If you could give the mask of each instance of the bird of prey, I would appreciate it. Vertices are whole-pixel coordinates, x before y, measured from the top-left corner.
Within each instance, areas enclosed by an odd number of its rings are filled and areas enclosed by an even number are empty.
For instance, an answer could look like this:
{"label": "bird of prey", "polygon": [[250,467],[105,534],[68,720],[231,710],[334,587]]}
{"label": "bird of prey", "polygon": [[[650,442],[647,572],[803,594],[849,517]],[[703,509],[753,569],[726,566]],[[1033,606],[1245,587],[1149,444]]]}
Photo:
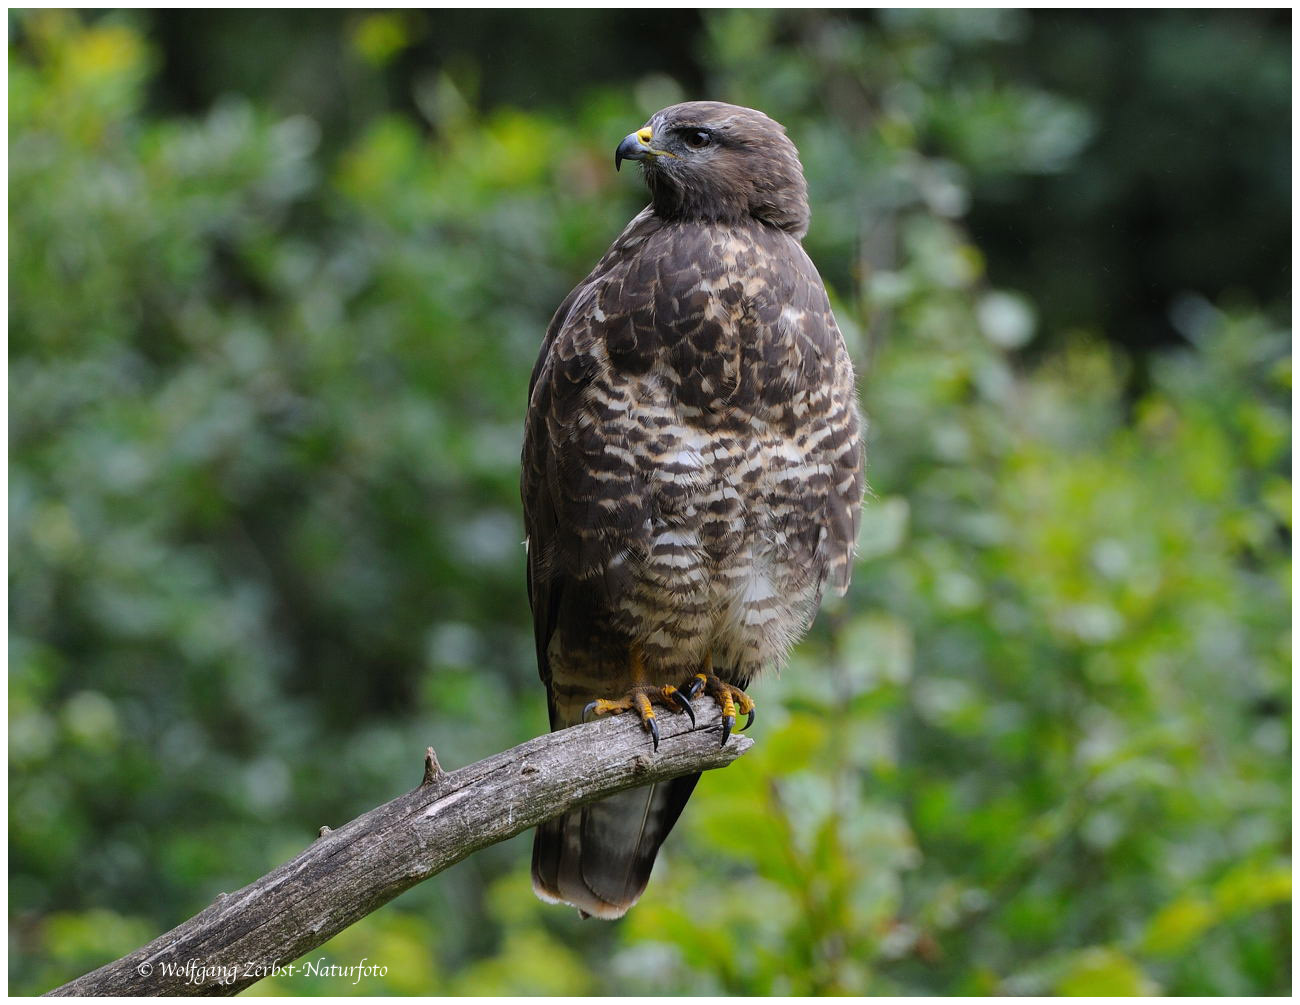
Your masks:
{"label": "bird of prey", "polygon": [[[739,713],[752,722],[754,703],[743,690],[764,668],[780,664],[812,621],[825,587],[847,590],[864,488],[864,462],[853,369],[818,273],[800,243],[810,222],[806,186],[797,152],[781,125],[757,110],[700,100],[667,107],[619,143],[614,161],[640,161],[652,199],[554,313],[532,375],[522,459],[528,578],[538,660],[553,731],[598,715],[635,712],[658,748],[657,714],[693,714],[692,700],[712,699],[722,707],[725,744]],[[585,916],[618,919],[639,899],[656,855],[698,780],[698,774],[627,791],[575,810],[536,829],[532,869],[534,890],[543,900],[574,905]]]}

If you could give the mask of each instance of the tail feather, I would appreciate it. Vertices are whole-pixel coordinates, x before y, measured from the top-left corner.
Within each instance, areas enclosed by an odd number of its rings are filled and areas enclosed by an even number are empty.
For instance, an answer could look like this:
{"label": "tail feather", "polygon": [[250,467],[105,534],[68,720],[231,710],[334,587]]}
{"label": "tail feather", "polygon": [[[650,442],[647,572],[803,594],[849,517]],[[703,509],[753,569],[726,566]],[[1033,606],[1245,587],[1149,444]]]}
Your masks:
{"label": "tail feather", "polygon": [[696,774],[619,793],[539,826],[535,835],[532,870],[534,891],[545,901],[568,903],[586,914],[610,920],[620,917],[638,901],[647,884],[659,848],[674,825],[700,777]]}

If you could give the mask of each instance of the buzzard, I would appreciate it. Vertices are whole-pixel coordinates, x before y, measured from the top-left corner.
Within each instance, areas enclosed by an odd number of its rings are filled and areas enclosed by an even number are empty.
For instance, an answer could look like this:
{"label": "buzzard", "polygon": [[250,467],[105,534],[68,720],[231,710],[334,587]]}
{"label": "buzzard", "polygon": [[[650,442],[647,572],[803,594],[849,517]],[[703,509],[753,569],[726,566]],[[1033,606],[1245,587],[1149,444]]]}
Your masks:
{"label": "buzzard", "polygon": [[[765,668],[781,662],[815,616],[825,586],[847,590],[864,486],[864,465],[853,369],[819,275],[800,244],[809,224],[806,187],[796,149],[779,123],[753,109],[702,100],[666,107],[618,145],[614,161],[639,160],[652,197],[590,273],[563,301],[549,325],[531,380],[522,461],[528,576],[538,661],[553,731],[598,715],[635,711],[657,748],[659,713],[690,714],[701,695],[722,706],[724,745],[739,713],[753,720],[754,703],[743,690]],[[619,918],[637,901],[647,883],[656,854],[698,781],[698,774],[627,791],[572,812],[537,828],[532,865],[533,887],[541,899],[575,905],[586,917]]]}

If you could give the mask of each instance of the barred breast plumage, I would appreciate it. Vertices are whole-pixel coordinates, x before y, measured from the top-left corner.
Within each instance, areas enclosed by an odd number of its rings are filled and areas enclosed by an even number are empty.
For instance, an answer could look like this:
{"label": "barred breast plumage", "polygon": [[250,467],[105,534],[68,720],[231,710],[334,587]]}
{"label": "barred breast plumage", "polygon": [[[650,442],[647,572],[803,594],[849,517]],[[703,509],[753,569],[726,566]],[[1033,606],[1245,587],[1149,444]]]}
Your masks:
{"label": "barred breast plumage", "polygon": [[[679,684],[702,670],[742,689],[766,667],[780,663],[811,621],[825,587],[847,588],[864,481],[853,370],[818,274],[799,243],[808,219],[797,158],[779,126],[759,113],[711,102],[668,108],[635,137],[649,148],[647,161],[687,160],[690,138],[670,146],[684,131],[710,129],[710,145],[732,156],[691,165],[696,175],[647,173],[656,201],[632,221],[594,270],[556,312],[534,372],[526,427],[522,484],[529,543],[529,579],[541,673],[547,684],[553,729],[579,722],[588,703],[653,683]],[[695,784],[693,778],[621,795],[538,829],[533,883],[541,896],[577,904],[585,913],[617,917],[641,894],[657,849]],[[712,211],[690,185],[711,191]],[[777,198],[760,185],[782,179]],[[745,193],[744,207],[727,193]]]}

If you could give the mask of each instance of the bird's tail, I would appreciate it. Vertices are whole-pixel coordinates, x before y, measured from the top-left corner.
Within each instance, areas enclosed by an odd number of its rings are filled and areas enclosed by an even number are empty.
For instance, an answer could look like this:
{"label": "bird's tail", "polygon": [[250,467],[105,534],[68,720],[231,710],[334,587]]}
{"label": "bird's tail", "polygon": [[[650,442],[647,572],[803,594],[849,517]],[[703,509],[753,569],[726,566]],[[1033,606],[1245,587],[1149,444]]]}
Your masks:
{"label": "bird's tail", "polygon": [[646,887],[658,849],[674,825],[700,777],[698,773],[618,793],[538,826],[535,836],[532,866],[533,888],[544,901],[570,904],[586,915],[612,920],[620,917],[635,904]]}

